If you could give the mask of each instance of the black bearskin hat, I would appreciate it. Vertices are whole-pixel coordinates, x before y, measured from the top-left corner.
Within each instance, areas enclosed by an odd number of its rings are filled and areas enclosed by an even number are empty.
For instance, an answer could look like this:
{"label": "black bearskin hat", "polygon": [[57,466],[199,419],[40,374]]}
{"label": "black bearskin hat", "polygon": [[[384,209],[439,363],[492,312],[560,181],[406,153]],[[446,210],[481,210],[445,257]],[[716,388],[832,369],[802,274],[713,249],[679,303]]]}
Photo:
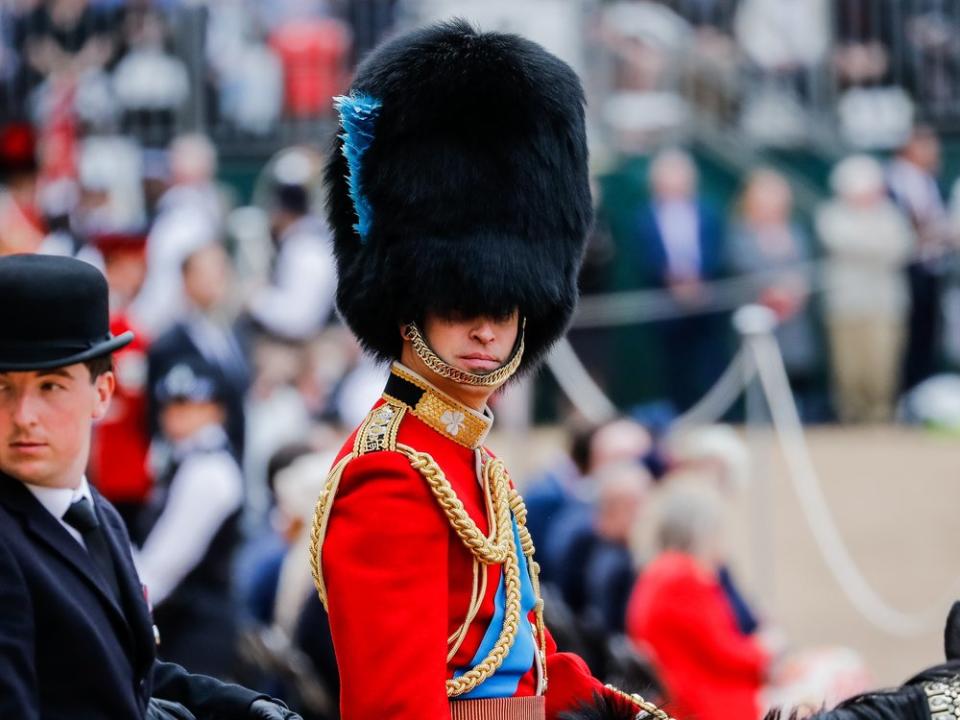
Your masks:
{"label": "black bearskin hat", "polygon": [[344,318],[368,351],[383,360],[398,358],[402,345],[399,326],[433,313],[442,317],[507,316],[516,308],[526,320],[526,349],[521,369],[531,369],[566,328],[575,307],[579,266],[592,211],[589,189],[582,86],[571,68],[536,44],[515,35],[479,32],[461,20],[413,31],[378,47],[357,71],[349,96],[338,99],[341,127],[327,165],[328,205],[338,269],[337,304]]}

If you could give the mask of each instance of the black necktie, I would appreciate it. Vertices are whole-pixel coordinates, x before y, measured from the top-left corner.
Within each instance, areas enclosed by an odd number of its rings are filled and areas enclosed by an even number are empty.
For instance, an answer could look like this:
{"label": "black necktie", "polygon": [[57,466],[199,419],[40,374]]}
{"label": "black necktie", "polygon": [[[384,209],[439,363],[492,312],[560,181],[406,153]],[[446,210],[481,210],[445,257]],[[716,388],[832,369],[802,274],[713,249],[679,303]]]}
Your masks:
{"label": "black necktie", "polygon": [[114,564],[104,535],[92,504],[87,498],[82,497],[71,505],[63,517],[64,521],[80,533],[87,550],[105,579],[113,591],[115,599],[119,601],[119,588]]}

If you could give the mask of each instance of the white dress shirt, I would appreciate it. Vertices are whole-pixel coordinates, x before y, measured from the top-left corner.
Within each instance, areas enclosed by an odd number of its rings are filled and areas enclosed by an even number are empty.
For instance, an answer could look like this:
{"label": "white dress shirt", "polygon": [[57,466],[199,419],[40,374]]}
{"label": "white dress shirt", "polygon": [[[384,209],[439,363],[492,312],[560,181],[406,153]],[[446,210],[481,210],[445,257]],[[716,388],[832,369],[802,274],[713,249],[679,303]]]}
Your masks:
{"label": "white dress shirt", "polygon": [[24,483],[24,485],[77,542],[86,547],[78,530],[65,522],[63,518],[72,504],[82,498],[87,498],[93,505],[93,500],[87,480],[84,475],[76,488],[47,487]]}

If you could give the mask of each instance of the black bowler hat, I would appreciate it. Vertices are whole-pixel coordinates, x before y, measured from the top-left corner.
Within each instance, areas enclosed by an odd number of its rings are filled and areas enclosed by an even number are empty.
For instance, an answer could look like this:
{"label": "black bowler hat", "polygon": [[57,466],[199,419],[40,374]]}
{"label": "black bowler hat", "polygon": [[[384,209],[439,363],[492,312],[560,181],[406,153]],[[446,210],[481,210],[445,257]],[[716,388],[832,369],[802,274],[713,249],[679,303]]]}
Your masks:
{"label": "black bowler hat", "polygon": [[0,371],[17,371],[49,369],[86,361],[115,351],[131,342],[134,336],[130,331],[114,337],[109,329],[108,288],[104,276],[92,265],[72,258],[41,255],[14,255],[0,258]]}

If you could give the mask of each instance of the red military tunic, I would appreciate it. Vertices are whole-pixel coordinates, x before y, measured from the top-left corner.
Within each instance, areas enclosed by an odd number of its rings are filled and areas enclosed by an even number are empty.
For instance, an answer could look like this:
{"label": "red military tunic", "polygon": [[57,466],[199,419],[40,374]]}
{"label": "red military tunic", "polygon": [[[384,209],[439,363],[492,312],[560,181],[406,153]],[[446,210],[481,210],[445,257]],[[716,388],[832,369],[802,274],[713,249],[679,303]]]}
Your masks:
{"label": "red military tunic", "polygon": [[449,720],[452,704],[477,699],[544,696],[547,720],[590,700],[594,692],[607,692],[578,656],[558,652],[549,633],[538,639],[535,607],[538,599],[530,561],[519,550],[523,510],[510,514],[521,572],[521,617],[510,651],[495,672],[468,692],[449,699],[445,684],[482,662],[502,632],[505,601],[503,565],[480,563],[475,583],[474,556],[457,533],[422,471],[414,467],[404,448],[428,454],[439,467],[462,506],[484,536],[490,532],[483,468],[495,459],[481,447],[493,418],[462,405],[401,365],[395,364],[384,394],[365,421],[344,445],[319,505],[314,566],[323,568],[317,584],[326,600],[341,680],[341,711],[343,720],[392,719]]}

